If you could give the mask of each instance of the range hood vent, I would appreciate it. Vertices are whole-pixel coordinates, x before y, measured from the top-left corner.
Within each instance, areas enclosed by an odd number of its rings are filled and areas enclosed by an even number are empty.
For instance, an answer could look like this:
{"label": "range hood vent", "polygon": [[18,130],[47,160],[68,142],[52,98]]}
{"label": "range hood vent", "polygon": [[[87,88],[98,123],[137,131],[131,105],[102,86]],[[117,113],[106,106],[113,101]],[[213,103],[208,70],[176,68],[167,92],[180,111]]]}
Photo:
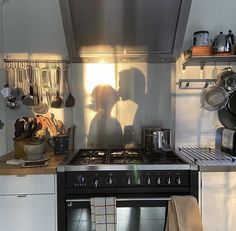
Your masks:
{"label": "range hood vent", "polygon": [[139,62],[175,62],[180,55],[192,0],[95,0],[59,0],[67,45],[69,57],[72,62],[96,62],[101,59],[109,61],[124,62],[128,61]]}

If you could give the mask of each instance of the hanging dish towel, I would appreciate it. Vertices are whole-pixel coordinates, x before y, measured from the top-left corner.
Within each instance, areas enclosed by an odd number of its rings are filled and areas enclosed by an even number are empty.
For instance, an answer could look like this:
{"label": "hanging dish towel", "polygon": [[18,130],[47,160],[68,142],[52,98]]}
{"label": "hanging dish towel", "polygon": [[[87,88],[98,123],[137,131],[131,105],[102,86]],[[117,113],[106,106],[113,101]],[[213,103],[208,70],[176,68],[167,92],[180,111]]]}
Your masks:
{"label": "hanging dish towel", "polygon": [[96,198],[91,198],[90,202],[91,208],[91,231],[116,231],[117,218],[116,213],[116,201],[115,197],[94,197]]}
{"label": "hanging dish towel", "polygon": [[166,227],[165,231],[203,231],[201,218],[197,201],[193,196],[172,196],[170,201],[168,203],[168,211],[167,218]]}

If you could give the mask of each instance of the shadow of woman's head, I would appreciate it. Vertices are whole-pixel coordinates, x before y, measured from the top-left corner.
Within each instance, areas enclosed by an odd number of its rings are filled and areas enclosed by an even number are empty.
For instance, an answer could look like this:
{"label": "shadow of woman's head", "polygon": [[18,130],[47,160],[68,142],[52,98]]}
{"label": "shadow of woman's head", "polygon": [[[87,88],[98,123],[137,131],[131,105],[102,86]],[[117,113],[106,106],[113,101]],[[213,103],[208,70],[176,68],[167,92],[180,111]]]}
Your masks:
{"label": "shadow of woman's head", "polygon": [[97,85],[93,90],[91,94],[92,98],[93,108],[95,111],[99,111],[110,112],[115,103],[119,100],[118,92],[113,88],[109,85]]}

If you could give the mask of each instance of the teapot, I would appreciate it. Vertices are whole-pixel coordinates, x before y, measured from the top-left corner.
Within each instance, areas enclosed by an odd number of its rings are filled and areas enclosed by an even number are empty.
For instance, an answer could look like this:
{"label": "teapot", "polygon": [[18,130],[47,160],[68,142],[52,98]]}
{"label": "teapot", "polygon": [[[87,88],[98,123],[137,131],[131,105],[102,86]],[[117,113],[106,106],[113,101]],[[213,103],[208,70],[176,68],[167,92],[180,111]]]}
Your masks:
{"label": "teapot", "polygon": [[235,43],[234,35],[230,29],[229,32],[227,35],[222,32],[219,33],[221,34],[216,35],[213,42],[213,52],[216,53],[231,53],[234,49],[233,50]]}

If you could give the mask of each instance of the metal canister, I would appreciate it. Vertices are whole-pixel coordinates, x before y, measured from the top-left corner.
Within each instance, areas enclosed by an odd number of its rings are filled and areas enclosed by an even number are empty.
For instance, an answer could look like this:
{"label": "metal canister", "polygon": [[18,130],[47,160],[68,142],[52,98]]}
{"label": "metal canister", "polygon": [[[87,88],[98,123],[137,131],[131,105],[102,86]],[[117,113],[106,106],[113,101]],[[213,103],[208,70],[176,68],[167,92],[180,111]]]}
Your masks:
{"label": "metal canister", "polygon": [[142,141],[144,150],[148,151],[152,151],[156,152],[161,151],[170,151],[172,147],[172,142],[171,138],[172,134],[171,129],[159,128],[154,128],[150,127],[152,128],[143,128],[143,130]]}
{"label": "metal canister", "polygon": [[194,31],[193,44],[195,46],[209,46],[209,41],[210,43],[209,36],[209,32],[207,31],[196,31],[195,33]]}

